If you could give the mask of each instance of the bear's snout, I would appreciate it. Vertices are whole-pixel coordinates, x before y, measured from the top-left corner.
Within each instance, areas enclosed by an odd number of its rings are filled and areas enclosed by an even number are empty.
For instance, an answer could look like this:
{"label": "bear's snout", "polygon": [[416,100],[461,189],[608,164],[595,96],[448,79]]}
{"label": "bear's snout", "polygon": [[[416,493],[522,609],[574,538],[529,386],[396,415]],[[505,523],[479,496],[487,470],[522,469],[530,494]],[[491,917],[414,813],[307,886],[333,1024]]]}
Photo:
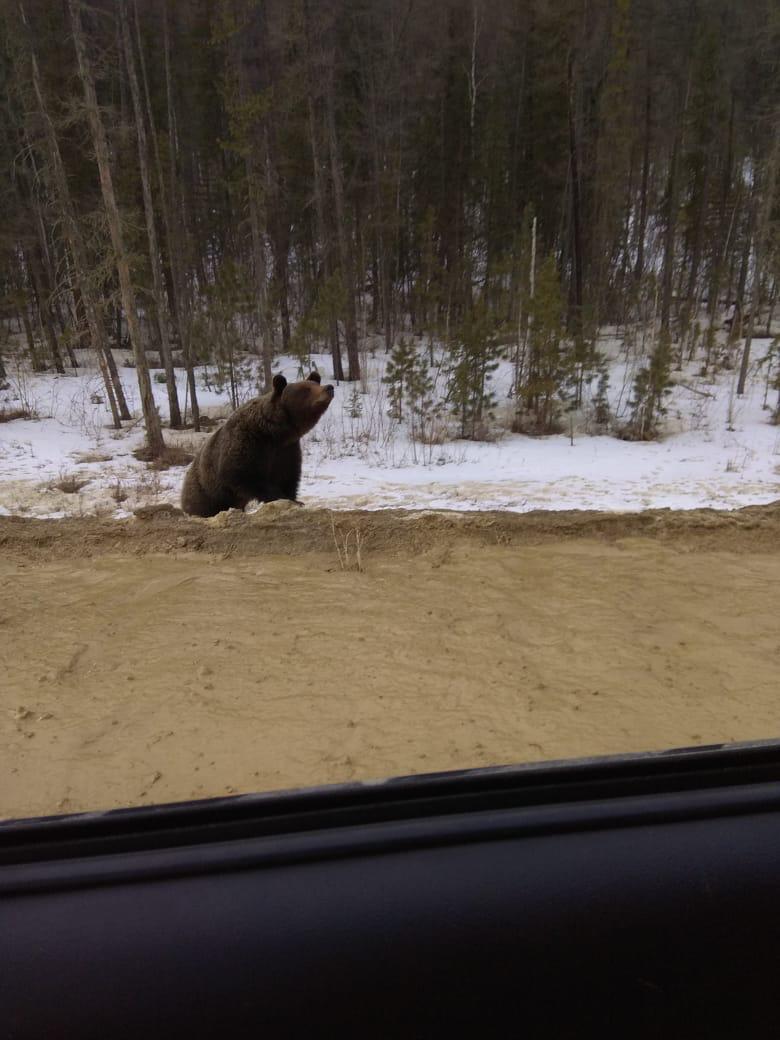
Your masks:
{"label": "bear's snout", "polygon": [[327,393],[330,398],[333,398],[335,391],[333,385],[329,384],[323,387],[323,392]]}

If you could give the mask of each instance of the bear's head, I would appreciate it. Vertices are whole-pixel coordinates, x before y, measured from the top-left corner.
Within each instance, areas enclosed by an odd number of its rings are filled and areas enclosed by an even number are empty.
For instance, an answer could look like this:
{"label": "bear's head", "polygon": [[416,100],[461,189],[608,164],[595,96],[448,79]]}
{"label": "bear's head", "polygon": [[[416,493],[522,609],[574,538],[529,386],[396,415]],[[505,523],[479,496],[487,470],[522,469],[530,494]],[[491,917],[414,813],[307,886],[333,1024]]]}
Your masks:
{"label": "bear's head", "polygon": [[322,387],[320,374],[313,370],[306,380],[288,384],[284,376],[278,373],[273,379],[273,389],[272,400],[281,406],[298,434],[302,436],[313,428],[328,408],[334,396],[334,387],[329,384]]}

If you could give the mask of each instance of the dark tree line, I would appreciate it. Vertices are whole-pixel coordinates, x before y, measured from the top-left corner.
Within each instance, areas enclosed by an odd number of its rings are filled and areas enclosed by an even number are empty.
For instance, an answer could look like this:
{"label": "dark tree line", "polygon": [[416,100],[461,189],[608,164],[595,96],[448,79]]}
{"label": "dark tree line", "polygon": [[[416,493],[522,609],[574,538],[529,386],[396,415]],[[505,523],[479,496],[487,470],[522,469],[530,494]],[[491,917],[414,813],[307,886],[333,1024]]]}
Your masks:
{"label": "dark tree line", "polygon": [[[780,123],[780,16],[775,0],[97,0],[0,0],[0,317],[23,330],[34,367],[76,365],[78,346],[96,350],[117,424],[126,413],[111,348],[130,336],[149,428],[153,406],[144,394],[145,350],[157,350],[167,379],[171,425],[198,415],[194,365],[247,347],[258,353],[268,382],[276,354],[328,350],[336,378],[359,379],[368,335],[381,336],[388,351],[403,333],[459,346],[485,375],[499,342],[516,352],[518,416],[549,427],[551,392],[565,381],[574,402],[596,370],[595,329],[653,321],[657,328],[647,380],[685,357],[701,356],[705,368],[718,362],[724,308],[734,305],[730,344],[746,341],[740,359],[747,367],[751,339],[774,309],[780,272],[777,212]],[[172,368],[178,362],[188,370],[187,401],[179,403]]]}

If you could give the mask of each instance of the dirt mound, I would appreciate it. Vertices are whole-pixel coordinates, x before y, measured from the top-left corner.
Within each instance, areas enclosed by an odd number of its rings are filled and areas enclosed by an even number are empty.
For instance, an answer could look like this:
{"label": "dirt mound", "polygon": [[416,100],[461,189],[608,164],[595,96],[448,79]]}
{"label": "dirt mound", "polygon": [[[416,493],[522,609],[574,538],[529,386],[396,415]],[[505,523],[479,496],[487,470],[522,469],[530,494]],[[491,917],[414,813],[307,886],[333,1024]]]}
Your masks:
{"label": "dirt mound", "polygon": [[366,553],[407,552],[415,554],[445,545],[536,545],[555,541],[587,538],[610,542],[631,537],[652,538],[700,548],[740,551],[771,550],[780,544],[780,502],[725,512],[710,510],[650,510],[638,513],[611,513],[580,511],[514,513],[382,510],[378,511],[348,511],[312,510],[281,502],[269,504],[249,514],[231,510],[210,520],[191,519],[170,505],[141,508],[131,520],[72,518],[52,520],[0,516],[0,550],[4,555],[32,559],[80,558],[115,553],[138,555],[153,553],[190,552],[242,556],[335,551],[335,543],[352,532],[360,537]]}

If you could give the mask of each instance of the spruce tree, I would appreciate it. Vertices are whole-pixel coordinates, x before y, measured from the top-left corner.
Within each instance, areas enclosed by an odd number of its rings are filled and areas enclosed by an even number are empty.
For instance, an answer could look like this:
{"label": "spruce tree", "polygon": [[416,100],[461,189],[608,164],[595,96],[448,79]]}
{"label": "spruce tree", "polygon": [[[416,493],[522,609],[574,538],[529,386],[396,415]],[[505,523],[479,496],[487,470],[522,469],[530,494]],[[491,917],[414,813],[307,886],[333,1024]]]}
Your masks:
{"label": "spruce tree", "polygon": [[558,421],[566,383],[573,371],[573,354],[565,338],[563,297],[555,258],[551,253],[545,259],[538,272],[533,300],[529,301],[530,321],[526,370],[521,390],[524,408],[523,426],[529,432],[543,434],[555,432],[558,428]]}
{"label": "spruce tree", "polygon": [[631,418],[626,432],[630,439],[649,440],[658,436],[660,421],[666,413],[665,400],[670,391],[671,381],[670,377],[672,360],[671,337],[667,331],[661,330],[655,347],[651,354],[649,363],[641,369],[635,378],[633,388],[633,396],[630,402]]}
{"label": "spruce tree", "polygon": [[482,302],[472,308],[455,331],[450,351],[450,363],[448,373],[447,398],[453,413],[458,418],[460,437],[470,439],[483,439],[488,435],[487,423],[492,418],[496,400],[490,385],[491,378],[498,366],[500,348],[496,340],[496,321]]}
{"label": "spruce tree", "polygon": [[409,383],[413,378],[416,356],[413,343],[404,337],[400,337],[393,349],[388,359],[383,382],[388,386],[389,413],[390,417],[399,421],[403,420],[404,406],[407,398]]}

